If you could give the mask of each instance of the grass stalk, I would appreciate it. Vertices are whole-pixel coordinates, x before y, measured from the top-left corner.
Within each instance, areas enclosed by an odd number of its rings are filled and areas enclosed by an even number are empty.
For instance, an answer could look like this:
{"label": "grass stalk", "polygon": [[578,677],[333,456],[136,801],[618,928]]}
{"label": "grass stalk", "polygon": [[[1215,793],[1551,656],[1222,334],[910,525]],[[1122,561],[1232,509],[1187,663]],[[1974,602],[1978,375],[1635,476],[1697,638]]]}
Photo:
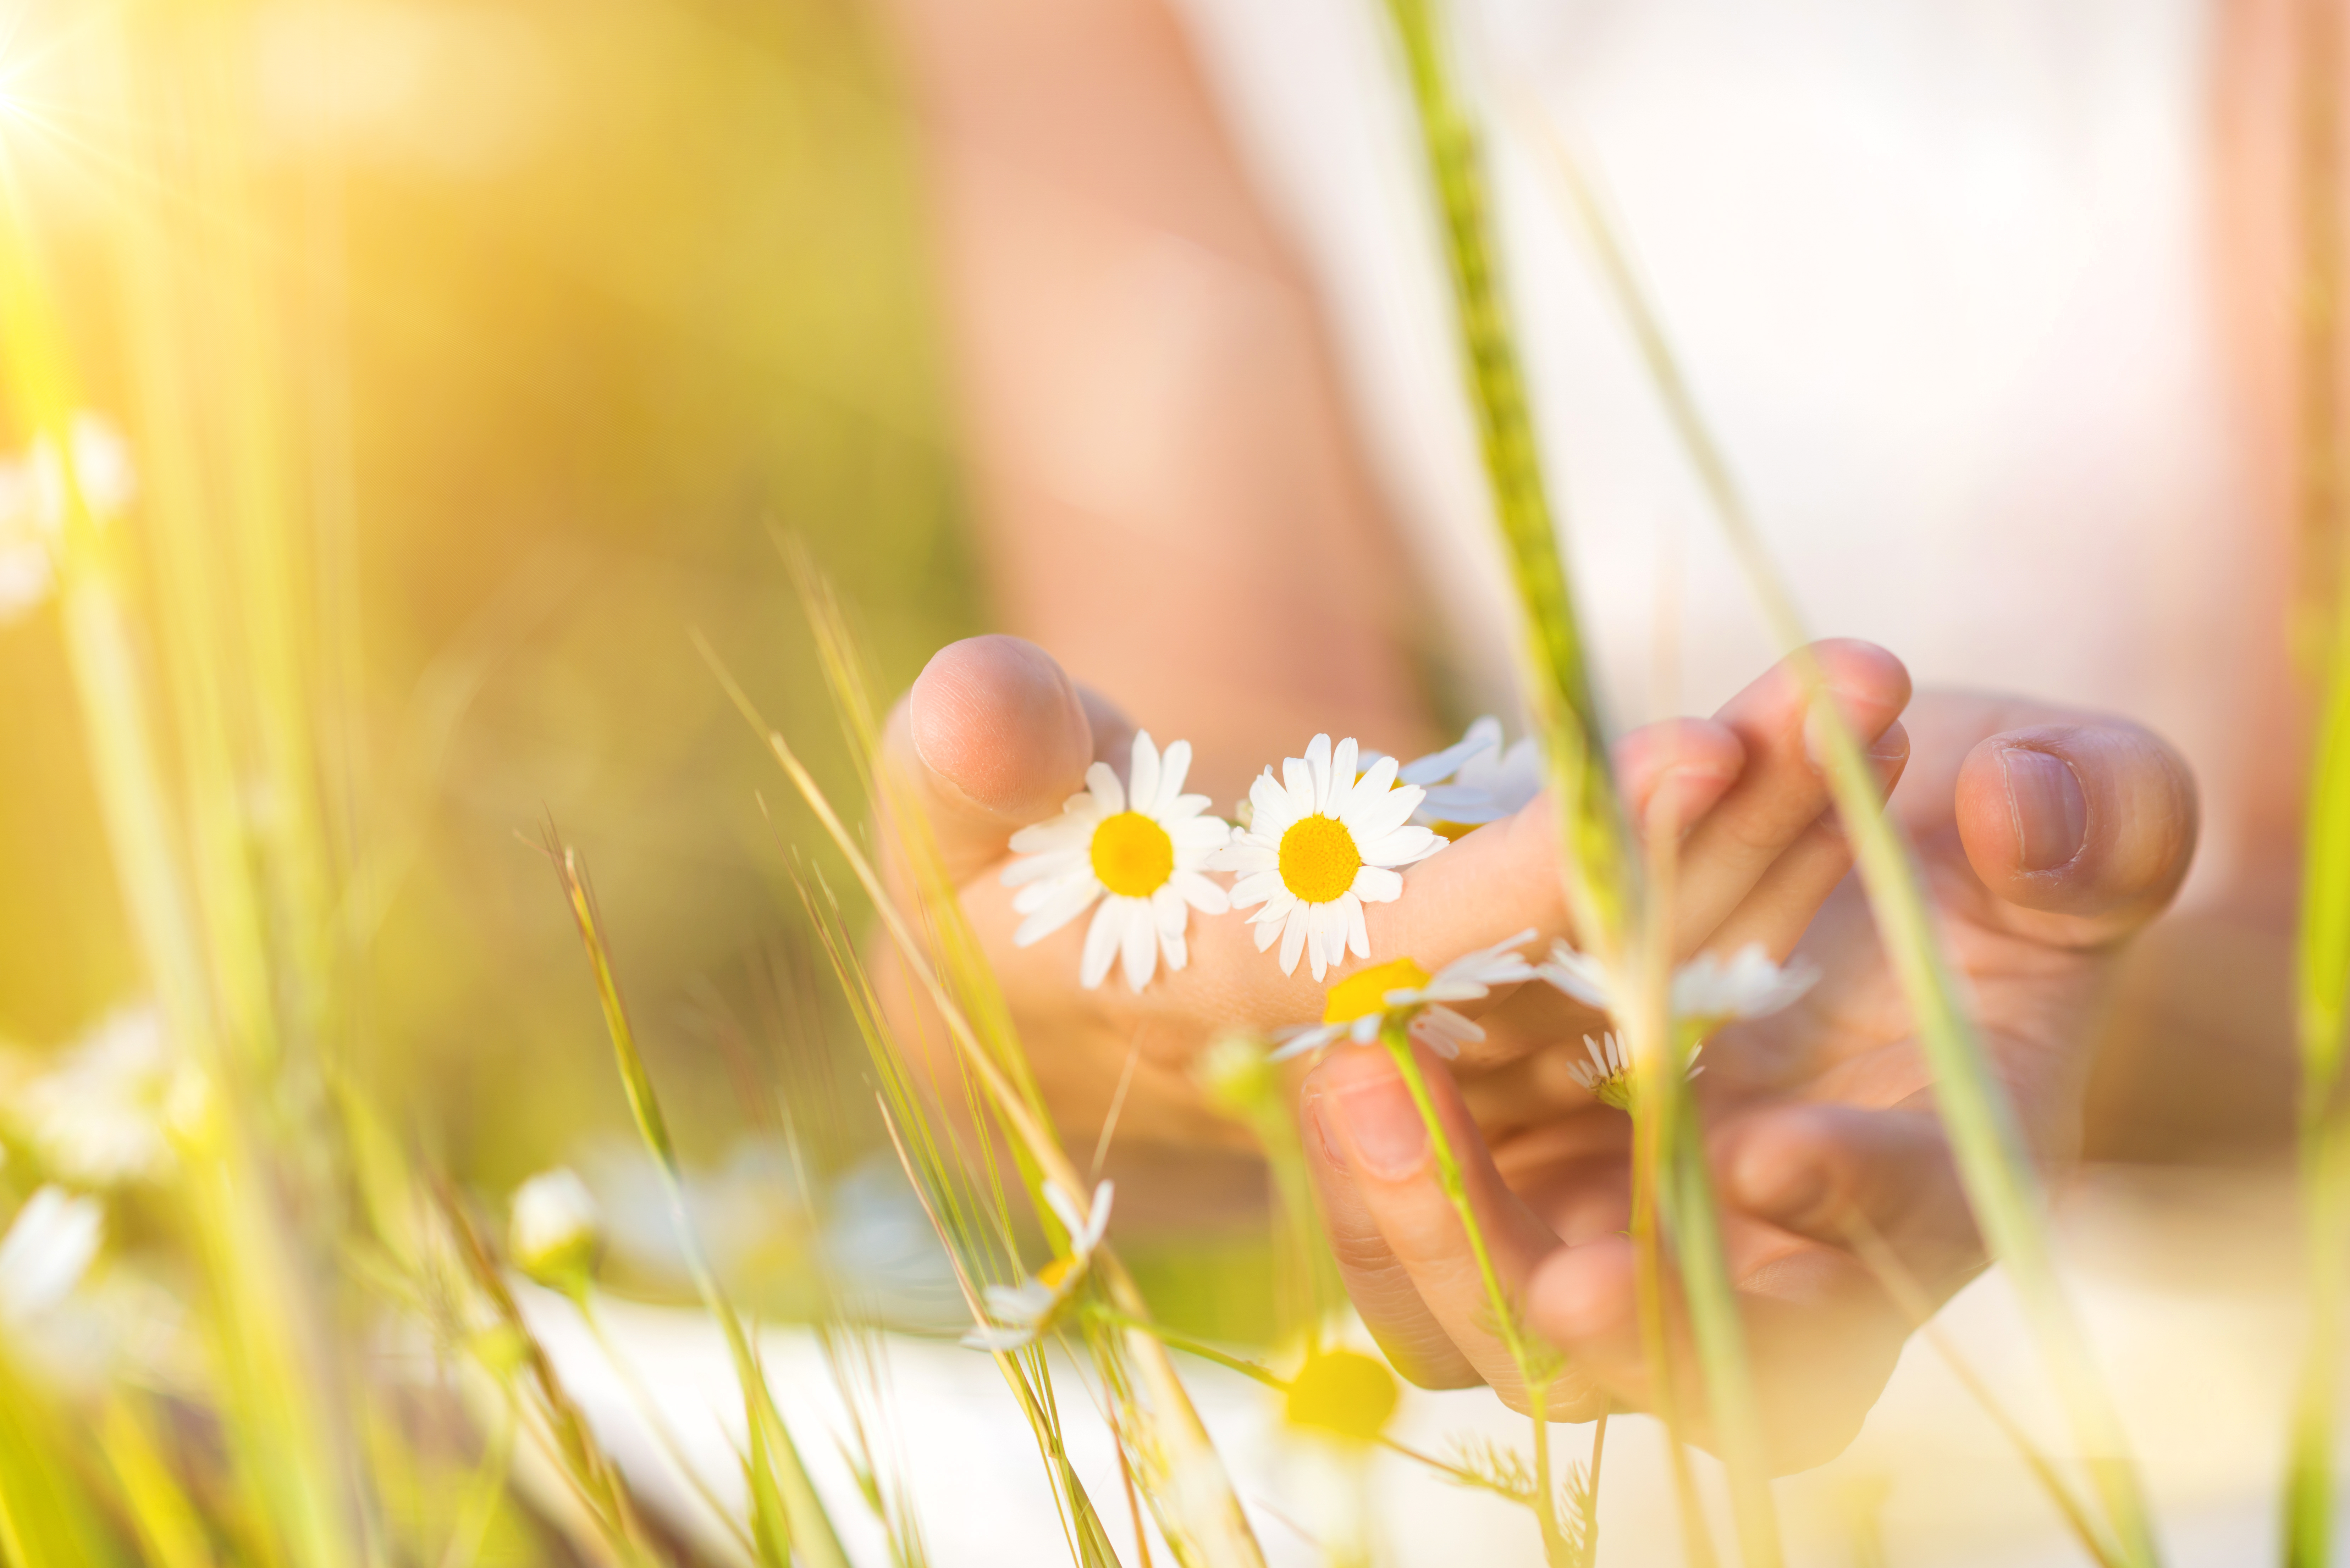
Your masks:
{"label": "grass stalk", "polygon": [[1590,238],[1605,282],[1638,342],[1650,378],[1768,625],[1807,690],[1821,739],[1824,768],[1874,912],[1880,939],[1912,1010],[1921,1048],[1935,1075],[1939,1105],[1978,1224],[2007,1272],[2085,1457],[2125,1562],[2141,1568],[2159,1561],[2147,1501],[2119,1418],[2055,1269],[2046,1197],[2007,1091],[1960,998],[1958,979],[1940,938],[1913,850],[1881,799],[1876,770],[1829,695],[1804,622],[1622,244],[1596,196],[1553,129],[1529,109],[1525,110],[1564,202]]}
{"label": "grass stalk", "polygon": [[546,848],[561,883],[589,959],[632,1117],[660,1174],[676,1236],[699,1295],[721,1328],[743,1397],[751,1453],[752,1529],[764,1557],[780,1567],[788,1552],[806,1568],[849,1568],[848,1559],[778,1409],[747,1329],[702,1250],[685,1195],[681,1167],[658,1097],[639,1049],[594,896],[574,850],[554,839],[551,833]]}
{"label": "grass stalk", "polygon": [[[768,725],[714,651],[697,635],[696,642],[731,701],[767,746],[865,892],[906,972],[940,1017],[962,1064],[983,1088],[988,1105],[1035,1175],[1030,1193],[1039,1214],[1049,1212],[1037,1189],[1044,1180],[1076,1195],[1092,1190],[1055,1135],[1025,1072],[1025,1057],[992,987],[979,987],[1003,1033],[984,1038],[858,840],[781,732]],[[1118,1341],[1149,1398],[1149,1408],[1133,1413],[1148,1422],[1152,1441],[1138,1449],[1159,1472],[1150,1494],[1163,1529],[1188,1563],[1259,1565],[1263,1554],[1231,1485],[1230,1479],[1161,1343],[1148,1334],[1128,1330]],[[942,890],[924,909],[934,929],[961,933],[941,950],[959,982],[987,972],[973,936],[961,923],[942,873],[931,857],[929,869],[917,869],[917,881]],[[1149,1317],[1142,1293],[1113,1249],[1104,1244],[1094,1255],[1094,1271],[1111,1301],[1130,1317]],[[920,813],[899,806],[890,826],[919,824]],[[868,753],[868,776],[880,777],[883,771]],[[919,855],[924,839],[899,846]]]}
{"label": "grass stalk", "polygon": [[[1409,73],[1430,180],[1440,212],[1455,311],[1494,510],[1523,610],[1530,698],[1549,749],[1551,779],[1563,815],[1565,889],[1582,945],[1616,973],[1627,972],[1641,888],[1621,803],[1608,765],[1564,555],[1560,548],[1494,254],[1476,130],[1452,87],[1436,0],[1388,0]],[[1732,1485],[1743,1554],[1751,1568],[1770,1568],[1781,1556],[1735,1298],[1721,1252],[1710,1181],[1700,1158],[1693,1184],[1670,1160],[1677,1083],[1657,1103],[1662,1134],[1646,1150],[1659,1162],[1635,1170],[1675,1213],[1665,1232],[1677,1250],[1696,1249],[1679,1272]],[[1663,1300],[1652,1261],[1645,1316],[1655,1326]],[[1683,1487],[1683,1507],[1694,1541],[1703,1537],[1691,1490]]]}
{"label": "grass stalk", "polygon": [[1521,1379],[1531,1418],[1535,1475],[1535,1511],[1546,1561],[1557,1566],[1572,1562],[1556,1508],[1545,1397],[1555,1354],[1530,1341],[1517,1308],[1500,1278],[1468,1190],[1462,1169],[1430,1091],[1407,1031],[1389,1015],[1382,1023],[1380,1041],[1391,1056],[1427,1130],[1440,1187],[1459,1217],[1479,1272],[1495,1328]]}
{"label": "grass stalk", "polygon": [[2104,1568],[2119,1568],[2118,1555],[2109,1537],[2050,1456],[2043,1451],[1945,1334],[1934,1325],[1934,1304],[1889,1244],[1865,1218],[1855,1215],[1848,1227],[1848,1238],[1853,1250],[1960,1385],[2012,1446],[2091,1558]]}
{"label": "grass stalk", "polygon": [[2296,1030],[2302,1065],[2300,1122],[2303,1227],[2309,1324],[2290,1432],[2283,1500],[2283,1559],[2290,1568],[2324,1568],[2332,1562],[2345,1314],[2350,1301],[2350,1115],[2343,1092],[2345,1006],[2350,1004],[2350,539],[2345,514],[2345,456],[2341,388],[2343,369],[2341,156],[2343,102],[2337,67],[2345,36],[2340,0],[2309,0],[2297,9],[2297,191],[2301,229],[2297,382],[2298,579],[2291,629],[2296,659],[2319,683],[2316,735],[2306,804],[2296,981]]}

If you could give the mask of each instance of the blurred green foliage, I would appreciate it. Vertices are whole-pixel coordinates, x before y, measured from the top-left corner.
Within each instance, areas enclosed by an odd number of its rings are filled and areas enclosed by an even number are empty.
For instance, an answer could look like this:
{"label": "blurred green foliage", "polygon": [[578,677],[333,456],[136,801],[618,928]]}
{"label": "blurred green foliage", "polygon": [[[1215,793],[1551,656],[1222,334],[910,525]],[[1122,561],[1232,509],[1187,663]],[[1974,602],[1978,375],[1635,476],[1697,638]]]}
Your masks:
{"label": "blurred green foliage", "polygon": [[[250,68],[270,192],[287,222],[264,242],[289,287],[337,290],[348,328],[304,416],[347,431],[361,712],[341,728],[352,753],[354,853],[383,877],[366,949],[357,1050],[390,1102],[409,1107],[463,1177],[499,1189],[625,1118],[575,932],[535,838],[549,815],[590,860],[652,1060],[690,1147],[719,1157],[745,1117],[702,1016],[751,1009],[745,971],[796,922],[755,793],[764,789],[794,837],[765,754],[723,701],[687,637],[699,627],[845,795],[854,792],[772,530],[801,534],[859,611],[883,685],[899,690],[932,648],[977,624],[942,401],[913,144],[874,17],[849,0],[400,0],[219,8]],[[0,771],[0,1034],[39,1047],[69,1036],[138,987],[96,816],[52,607],[0,629],[0,701],[13,720],[15,765]],[[83,339],[101,346],[112,328],[104,278],[69,271]]]}

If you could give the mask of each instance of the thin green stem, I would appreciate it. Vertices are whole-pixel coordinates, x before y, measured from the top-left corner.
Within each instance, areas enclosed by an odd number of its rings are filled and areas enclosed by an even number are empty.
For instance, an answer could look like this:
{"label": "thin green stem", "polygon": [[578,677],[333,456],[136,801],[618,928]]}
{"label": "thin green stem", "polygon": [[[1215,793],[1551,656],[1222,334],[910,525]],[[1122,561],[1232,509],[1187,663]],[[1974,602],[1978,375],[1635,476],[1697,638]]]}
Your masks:
{"label": "thin green stem", "polygon": [[1498,1333],[1523,1382],[1531,1417],[1536,1482],[1535,1510],[1547,1561],[1559,1564],[1568,1561],[1566,1543],[1559,1527],[1553,1490],[1552,1468],[1545,1400],[1548,1381],[1527,1342],[1514,1305],[1502,1282],[1467,1189],[1465,1178],[1404,1027],[1390,1017],[1382,1023],[1381,1039],[1392,1057],[1428,1132],[1440,1187],[1459,1217],[1475,1259]]}
{"label": "thin green stem", "polygon": [[1585,1496],[1581,1532],[1584,1563],[1587,1565],[1596,1563],[1598,1542],[1598,1500],[1609,1416],[1604,1408],[1596,1421]]}
{"label": "thin green stem", "polygon": [[1832,700],[1801,616],[1627,257],[1587,182],[1545,121],[1528,114],[1570,208],[1591,236],[1607,282],[1641,348],[1653,382],[1752,590],[1819,717],[1824,768],[1890,963],[1913,1012],[1919,1045],[1935,1076],[1938,1102],[1977,1221],[2021,1300],[2044,1364],[2068,1416],[2126,1561],[2138,1568],[2159,1563],[2147,1503],[2118,1417],[2074,1310],[2056,1276],[2044,1191],[2010,1096],[1960,997],[1960,980],[1941,940],[1913,849],[1883,805],[1877,769]]}

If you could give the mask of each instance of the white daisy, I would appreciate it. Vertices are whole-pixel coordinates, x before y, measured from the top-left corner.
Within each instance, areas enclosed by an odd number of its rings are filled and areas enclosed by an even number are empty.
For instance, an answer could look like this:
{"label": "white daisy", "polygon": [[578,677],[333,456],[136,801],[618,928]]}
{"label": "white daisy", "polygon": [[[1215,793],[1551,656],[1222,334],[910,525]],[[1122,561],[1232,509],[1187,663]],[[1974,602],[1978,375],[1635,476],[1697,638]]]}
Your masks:
{"label": "white daisy", "polygon": [[1502,723],[1490,715],[1473,721],[1459,743],[1402,765],[1398,775],[1403,783],[1425,787],[1426,799],[1411,819],[1455,841],[1477,826],[1511,816],[1534,799],[1545,783],[1543,759],[1537,740],[1530,735],[1503,749]]}
{"label": "white daisy", "polygon": [[[1821,976],[1816,965],[1798,958],[1783,966],[1773,962],[1760,942],[1742,947],[1726,961],[1709,951],[1678,969],[1671,982],[1670,1007],[1675,1022],[1699,1025],[1702,1033],[1734,1020],[1758,1018],[1779,1011],[1801,997]],[[1556,942],[1547,961],[1537,969],[1541,977],[1566,994],[1599,1011],[1615,1012],[1610,985],[1603,966],[1593,957]]]}
{"label": "white daisy", "polygon": [[54,568],[50,546],[36,530],[32,481],[28,467],[23,463],[0,459],[0,626],[29,611],[47,598],[54,587]]}
{"label": "white daisy", "polygon": [[[126,513],[138,496],[138,480],[129,444],[117,427],[102,416],[86,411],[74,414],[68,433],[75,488],[92,520],[103,525]],[[67,476],[57,443],[46,432],[36,441],[29,456],[29,479],[36,522],[52,535],[62,531],[68,507]]]}
{"label": "white daisy", "polygon": [[95,1198],[71,1195],[54,1185],[38,1188],[19,1210],[0,1243],[0,1324],[21,1329],[64,1301],[80,1282],[100,1248],[104,1229],[104,1206]]}
{"label": "white daisy", "polygon": [[[1635,1096],[1636,1080],[1632,1077],[1633,1064],[1617,1034],[1606,1032],[1597,1042],[1586,1034],[1582,1038],[1590,1060],[1588,1064],[1570,1064],[1569,1072],[1603,1104],[1629,1113]],[[1704,1070],[1694,1061],[1701,1046],[1690,1052],[1687,1075],[1693,1078]]]}
{"label": "white daisy", "polygon": [[1343,1036],[1366,1045],[1378,1037],[1384,1020],[1403,1013],[1411,1037],[1448,1060],[1457,1056],[1462,1044],[1483,1040],[1483,1028],[1444,1004],[1482,999],[1495,987],[1533,980],[1536,971],[1516,950],[1537,934],[1531,928],[1514,937],[1452,961],[1431,976],[1408,957],[1364,970],[1330,988],[1321,1025],[1282,1032],[1281,1045],[1269,1060],[1284,1060],[1325,1047]]}
{"label": "white daisy", "polygon": [[110,1014],[15,1096],[6,1117],[35,1148],[47,1170],[83,1186],[106,1187],[164,1175],[172,1157],[166,1124],[169,1102],[179,1077],[159,1012],[149,1006],[123,1008]]}
{"label": "white daisy", "polygon": [[1279,940],[1282,971],[1294,974],[1301,952],[1309,954],[1313,976],[1317,981],[1351,950],[1358,958],[1370,956],[1362,906],[1399,898],[1403,884],[1397,869],[1444,848],[1446,840],[1426,828],[1407,825],[1425,792],[1399,783],[1396,759],[1383,756],[1357,777],[1358,746],[1352,738],[1333,746],[1326,734],[1315,736],[1303,759],[1285,759],[1279,781],[1270,768],[1252,785],[1250,826],[1208,862],[1211,867],[1240,873],[1231,896],[1233,908],[1263,907],[1253,919],[1261,952]]}
{"label": "white daisy", "polygon": [[1087,772],[1087,790],[1069,798],[1059,817],[1022,829],[1010,842],[1018,858],[1002,873],[1004,885],[1020,888],[1013,907],[1026,918],[1014,933],[1015,945],[1025,947],[1060,929],[1100,901],[1085,940],[1079,976],[1085,988],[1097,987],[1118,959],[1130,989],[1139,992],[1150,981],[1162,956],[1170,972],[1186,967],[1188,910],[1221,915],[1231,907],[1226,890],[1199,872],[1232,836],[1223,819],[1203,815],[1210,797],[1181,793],[1191,758],[1190,742],[1178,740],[1161,753],[1145,731],[1133,738],[1129,776],[1124,785],[1109,766],[1097,761]]}
{"label": "white daisy", "polygon": [[1069,1251],[1014,1287],[990,1283],[983,1292],[987,1315],[993,1323],[968,1331],[961,1342],[968,1347],[999,1353],[1017,1349],[1035,1341],[1053,1324],[1088,1272],[1092,1255],[1103,1239],[1111,1210],[1114,1183],[1104,1181],[1094,1192],[1089,1208],[1081,1211],[1075,1199],[1055,1183],[1045,1182],[1043,1195],[1069,1234]]}
{"label": "white daisy", "polygon": [[533,1176],[515,1190],[511,1206],[509,1251],[515,1262],[529,1278],[549,1287],[576,1293],[586,1288],[604,1243],[601,1210],[586,1184],[570,1169],[559,1168]]}

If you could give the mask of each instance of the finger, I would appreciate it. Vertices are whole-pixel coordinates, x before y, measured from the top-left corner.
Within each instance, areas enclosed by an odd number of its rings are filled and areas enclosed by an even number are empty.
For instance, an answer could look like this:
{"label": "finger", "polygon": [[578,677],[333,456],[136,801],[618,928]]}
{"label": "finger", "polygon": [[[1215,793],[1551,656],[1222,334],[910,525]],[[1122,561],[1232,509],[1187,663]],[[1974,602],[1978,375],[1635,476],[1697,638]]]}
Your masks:
{"label": "finger", "polygon": [[[1725,955],[1753,943],[1762,943],[1774,960],[1783,961],[1809,927],[1821,906],[1851,867],[1854,859],[1849,837],[1833,807],[1814,818],[1781,853],[1736,908],[1704,940],[1701,946]],[[1897,721],[1869,745],[1866,753],[1877,773],[1880,802],[1898,784],[1911,752],[1907,729]]]}
{"label": "finger", "polygon": [[1623,737],[1613,748],[1615,770],[1632,822],[1643,831],[1666,830],[1683,833],[1714,806],[1736,782],[1745,763],[1744,748],[1736,732],[1719,720],[1680,719],[1651,723]]}
{"label": "finger", "polygon": [[[1688,836],[1680,852],[1674,920],[1682,951],[1695,950],[1741,905],[1778,859],[1812,826],[1828,803],[1826,786],[1808,745],[1805,682],[1793,657],[1776,666],[1725,705],[1717,717],[1739,736],[1746,761],[1738,781]],[[1908,700],[1911,689],[1907,670],[1889,652],[1866,642],[1832,639],[1805,650],[1817,662],[1827,693],[1866,745],[1887,734]]]}
{"label": "finger", "polygon": [[2009,731],[1974,745],[1960,770],[1956,805],[1958,826],[1970,863],[1989,891],[2009,908],[2010,923],[2038,940],[2073,946],[2104,945],[2131,932],[2166,908],[2187,873],[2197,841],[2199,809],[2193,776],[2182,758],[2147,731],[2117,721],[2094,720]]}
{"label": "finger", "polygon": [[1847,1249],[1860,1228],[1883,1239],[1920,1285],[1939,1302],[1982,1266],[1982,1246],[1943,1127],[1931,1109],[1900,1106],[1877,1110],[1839,1104],[1778,1105],[1731,1119],[1710,1138],[1709,1153],[1724,1200],[1744,1216],[1796,1236]]}
{"label": "finger", "polygon": [[[1436,965],[1531,927],[1542,941],[1569,934],[1559,867],[1557,810],[1547,792],[1513,816],[1477,829],[1431,858],[1404,870],[1408,897],[1367,909],[1375,952],[1401,952]],[[1636,820],[1652,820],[1678,830],[1702,816],[1738,780],[1745,760],[1741,742],[1731,728],[1716,721],[1675,720],[1647,726],[1623,738],[1615,751],[1616,763]],[[1537,1033],[1550,1039],[1575,1019],[1588,1021],[1595,1015],[1570,1006],[1552,1009]]]}
{"label": "finger", "polygon": [[1318,1076],[1307,1079],[1300,1104],[1304,1148],[1319,1202],[1324,1225],[1342,1282],[1360,1318],[1398,1372],[1420,1387],[1447,1388],[1474,1386],[1482,1379],[1424,1303],[1414,1282],[1380,1232],[1376,1220],[1357,1188],[1326,1106],[1326,1088]]}
{"label": "finger", "polygon": [[[1754,1386],[1767,1465],[1775,1475],[1808,1468],[1833,1457],[1849,1443],[1891,1374],[1911,1326],[1869,1272],[1854,1259],[1828,1246],[1784,1236],[1733,1220],[1730,1231],[1742,1343]],[[1669,1380],[1658,1378],[1640,1331],[1637,1251],[1633,1242],[1619,1234],[1558,1250],[1544,1260],[1527,1284],[1527,1317],[1596,1386],[1592,1397],[1653,1411],[1669,1396],[1690,1438],[1709,1449],[1719,1446],[1700,1367],[1679,1309],[1669,1312]]]}
{"label": "finger", "polygon": [[1051,657],[1029,642],[1007,636],[985,636],[952,643],[934,656],[889,718],[885,735],[886,760],[929,817],[950,877],[959,885],[1003,855],[1013,832],[1052,815],[1080,787],[1095,750],[1093,726],[1082,694]]}
{"label": "finger", "polygon": [[[1503,1339],[1476,1253],[1439,1178],[1438,1158],[1419,1109],[1388,1051],[1373,1048],[1335,1052],[1308,1079],[1330,1147],[1320,1155],[1326,1186],[1340,1178],[1376,1227],[1387,1251],[1411,1283],[1424,1310],[1461,1355],[1503,1397],[1523,1408],[1523,1383]],[[1515,1302],[1533,1267],[1558,1241],[1503,1183],[1448,1075],[1430,1054],[1416,1049],[1415,1056],[1463,1179],[1494,1274],[1506,1298]],[[1571,1388],[1561,1404],[1577,1402]]]}

